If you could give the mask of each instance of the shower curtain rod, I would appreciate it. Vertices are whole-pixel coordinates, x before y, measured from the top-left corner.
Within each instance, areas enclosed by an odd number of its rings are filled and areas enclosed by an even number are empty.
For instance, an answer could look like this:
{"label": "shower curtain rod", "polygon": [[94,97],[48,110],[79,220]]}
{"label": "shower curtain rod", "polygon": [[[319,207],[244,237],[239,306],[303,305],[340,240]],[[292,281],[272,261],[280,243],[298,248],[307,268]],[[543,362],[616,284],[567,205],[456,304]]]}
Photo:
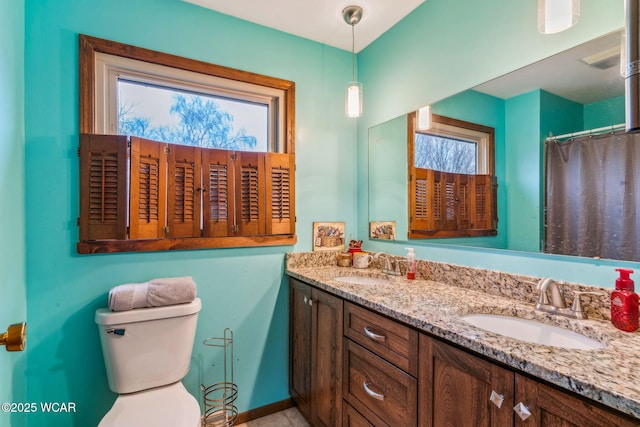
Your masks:
{"label": "shower curtain rod", "polygon": [[545,139],[545,142],[553,141],[566,138],[570,138],[587,135],[593,135],[602,133],[611,132],[625,128],[626,124],[622,123],[620,124],[614,125],[593,129],[577,132],[556,136],[550,136]]}

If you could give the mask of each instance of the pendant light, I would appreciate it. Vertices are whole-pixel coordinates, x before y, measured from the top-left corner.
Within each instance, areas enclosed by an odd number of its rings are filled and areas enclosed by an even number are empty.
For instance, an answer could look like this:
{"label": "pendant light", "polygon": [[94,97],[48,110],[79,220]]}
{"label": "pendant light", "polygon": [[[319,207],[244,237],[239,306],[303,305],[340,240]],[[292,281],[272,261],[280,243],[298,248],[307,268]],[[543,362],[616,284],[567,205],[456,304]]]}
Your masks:
{"label": "pendant light", "polygon": [[563,31],[571,27],[577,23],[580,17],[580,0],[538,0],[538,29],[541,34],[551,34]]}
{"label": "pendant light", "polygon": [[430,104],[422,107],[418,109],[417,114],[417,130],[422,131],[429,130],[432,126],[432,116]]}
{"label": "pendant light", "polygon": [[358,6],[349,6],[342,10],[342,13],[344,21],[351,26],[352,32],[352,81],[348,83],[345,101],[345,112],[348,117],[360,117],[362,114],[362,92],[363,94],[362,84],[356,81],[355,72],[355,25],[359,23],[363,14],[363,9]]}

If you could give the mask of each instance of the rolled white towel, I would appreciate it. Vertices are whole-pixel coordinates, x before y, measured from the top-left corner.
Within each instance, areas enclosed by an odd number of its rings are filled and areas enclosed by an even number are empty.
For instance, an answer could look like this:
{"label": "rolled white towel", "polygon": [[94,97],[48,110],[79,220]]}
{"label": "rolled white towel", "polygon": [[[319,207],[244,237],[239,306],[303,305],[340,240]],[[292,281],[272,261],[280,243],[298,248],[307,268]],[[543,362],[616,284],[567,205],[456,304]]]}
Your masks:
{"label": "rolled white towel", "polygon": [[161,278],[153,279],[147,282],[125,284],[114,287],[110,290],[108,303],[109,307],[112,311],[122,311],[145,307],[154,307],[188,303],[194,300],[196,296],[196,285],[191,276],[183,276],[185,277],[165,278]]}

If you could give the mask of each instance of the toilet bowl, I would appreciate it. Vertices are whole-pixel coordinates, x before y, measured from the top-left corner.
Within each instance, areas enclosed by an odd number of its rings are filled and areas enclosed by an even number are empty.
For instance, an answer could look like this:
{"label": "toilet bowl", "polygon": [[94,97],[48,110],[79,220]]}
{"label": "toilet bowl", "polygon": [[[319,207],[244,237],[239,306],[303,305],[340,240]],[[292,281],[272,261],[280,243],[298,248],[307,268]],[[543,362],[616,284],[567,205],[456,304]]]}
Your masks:
{"label": "toilet bowl", "polygon": [[143,427],[148,426],[201,427],[200,408],[198,402],[185,388],[180,381],[171,385],[145,391],[118,396],[110,411],[103,417],[98,427]]}
{"label": "toilet bowl", "polygon": [[201,426],[200,407],[195,397],[188,392],[181,381],[188,372],[195,335],[197,319],[201,306],[200,298],[196,298],[192,303],[164,307],[144,308],[118,312],[102,309],[96,311],[95,320],[98,326],[110,390],[119,394],[112,407],[100,422],[99,427],[197,427]]}

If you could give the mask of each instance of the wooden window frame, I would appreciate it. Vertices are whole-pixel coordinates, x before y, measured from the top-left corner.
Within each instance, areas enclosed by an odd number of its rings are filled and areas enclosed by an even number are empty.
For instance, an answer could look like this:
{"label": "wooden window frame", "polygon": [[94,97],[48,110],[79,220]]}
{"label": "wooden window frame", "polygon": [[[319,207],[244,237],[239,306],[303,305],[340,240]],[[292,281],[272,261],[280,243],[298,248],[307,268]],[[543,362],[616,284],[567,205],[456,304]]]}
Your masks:
{"label": "wooden window frame", "polygon": [[415,154],[416,112],[408,115],[407,125],[408,173],[409,226],[408,239],[418,239],[493,236],[497,235],[497,181],[495,175],[495,132],[493,128],[469,122],[433,114],[432,123],[487,134],[485,163],[486,173],[473,175],[450,173],[415,167]]}
{"label": "wooden window frame", "polygon": [[[103,235],[91,235],[87,233],[86,226],[89,220],[85,214],[89,208],[89,201],[81,196],[78,224],[80,228],[79,241],[76,248],[79,254],[126,252],[134,252],[266,246],[294,245],[297,240],[295,232],[295,151],[294,143],[295,111],[295,83],[289,81],[217,65],[85,35],[79,35],[79,66],[79,114],[80,134],[96,134],[95,61],[98,52],[223,78],[255,84],[284,91],[285,107],[284,128],[279,131],[284,133],[284,143],[283,152],[289,155],[288,168],[289,178],[290,204],[287,213],[290,217],[289,222],[283,225],[281,221],[276,221],[277,206],[272,204],[269,197],[260,207],[265,223],[255,235],[244,236],[196,237],[170,237],[146,239],[127,239],[122,232],[123,227],[122,220],[117,224],[118,232],[116,239]],[[126,212],[129,195],[123,197],[119,186],[117,208]],[[272,190],[273,182],[268,179],[261,184],[265,193]],[[111,153],[122,161],[126,153]],[[272,166],[276,168],[284,168],[281,160]],[[241,155],[249,156],[251,152],[242,152]],[[106,235],[113,236],[113,229],[111,229]]]}

